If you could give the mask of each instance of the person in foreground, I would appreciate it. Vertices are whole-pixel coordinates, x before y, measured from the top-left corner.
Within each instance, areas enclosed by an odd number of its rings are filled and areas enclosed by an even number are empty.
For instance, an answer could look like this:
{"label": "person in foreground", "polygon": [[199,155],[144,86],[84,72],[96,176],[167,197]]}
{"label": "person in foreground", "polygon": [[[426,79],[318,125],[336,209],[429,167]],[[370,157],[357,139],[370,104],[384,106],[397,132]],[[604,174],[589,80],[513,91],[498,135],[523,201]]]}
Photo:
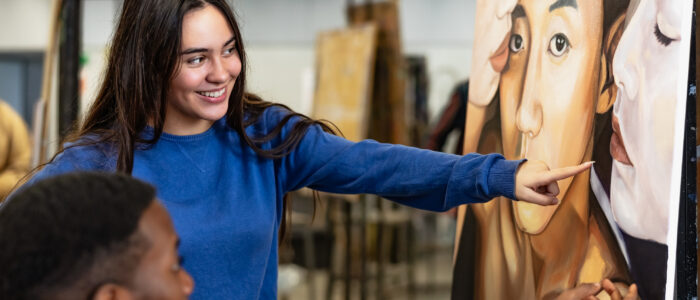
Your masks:
{"label": "person in foreground", "polygon": [[125,0],[113,39],[102,86],[82,125],[57,156],[28,182],[74,170],[99,170],[128,173],[157,187],[159,197],[172,217],[175,228],[182,239],[180,250],[198,286],[192,295],[193,299],[277,299],[278,236],[284,233],[285,193],[304,187],[335,193],[372,193],[411,207],[435,211],[444,211],[461,204],[487,201],[498,196],[546,205],[557,203],[558,181],[590,168],[590,163],[552,170],[540,161],[506,160],[499,154],[458,156],[368,140],[355,143],[329,133],[329,126],[245,92],[246,58],[241,35],[232,10],[224,0]]}
{"label": "person in foreground", "polygon": [[7,201],[0,206],[0,265],[0,299],[98,299],[102,300],[135,299],[186,299],[193,289],[193,280],[181,266],[177,252],[178,239],[169,216],[163,206],[155,198],[155,189],[149,185],[126,175],[88,172],[78,172],[56,176],[36,183],[18,191]]}

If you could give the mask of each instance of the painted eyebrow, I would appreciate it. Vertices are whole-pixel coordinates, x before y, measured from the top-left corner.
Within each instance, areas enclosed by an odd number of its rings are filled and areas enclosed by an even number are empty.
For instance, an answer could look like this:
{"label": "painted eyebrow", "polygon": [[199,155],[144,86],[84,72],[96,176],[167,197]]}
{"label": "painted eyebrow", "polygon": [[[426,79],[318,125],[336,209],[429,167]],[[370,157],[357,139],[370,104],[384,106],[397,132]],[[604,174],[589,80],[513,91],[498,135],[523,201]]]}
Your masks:
{"label": "painted eyebrow", "polygon": [[520,18],[522,17],[526,17],[526,14],[523,8],[520,4],[516,5],[516,6],[511,14],[511,18],[514,19]]}
{"label": "painted eyebrow", "polygon": [[[209,50],[205,48],[189,48],[191,49],[187,49],[181,52],[181,55],[185,55],[195,53],[206,52]],[[232,37],[223,44],[223,47],[225,47],[232,43],[236,40],[235,36],[233,37]]]}
{"label": "painted eyebrow", "polygon": [[569,6],[575,9],[579,9],[578,8],[576,0],[558,0],[552,4],[549,8],[549,12],[551,12],[556,9]]}

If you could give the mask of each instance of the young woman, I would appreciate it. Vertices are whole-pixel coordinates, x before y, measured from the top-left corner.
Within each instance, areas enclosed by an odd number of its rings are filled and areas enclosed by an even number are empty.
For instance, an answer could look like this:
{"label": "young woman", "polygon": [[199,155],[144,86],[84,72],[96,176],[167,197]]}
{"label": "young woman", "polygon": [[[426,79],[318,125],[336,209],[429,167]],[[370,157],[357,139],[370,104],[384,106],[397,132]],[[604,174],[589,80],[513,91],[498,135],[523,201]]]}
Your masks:
{"label": "young woman", "polygon": [[590,163],[551,171],[541,162],[508,161],[498,154],[457,156],[370,141],[354,143],[328,133],[328,126],[244,92],[246,59],[240,31],[230,8],[224,0],[126,0],[112,44],[105,77],[99,94],[74,139],[45,167],[32,180],[78,169],[94,169],[129,173],[156,186],[181,238],[181,252],[197,286],[192,296],[197,299],[276,299],[278,232],[284,211],[283,194],[305,186],[334,193],[374,193],[406,205],[429,210],[442,211],[463,203],[486,201],[500,195],[515,199],[542,204],[557,203],[557,180],[571,176],[590,167]]}

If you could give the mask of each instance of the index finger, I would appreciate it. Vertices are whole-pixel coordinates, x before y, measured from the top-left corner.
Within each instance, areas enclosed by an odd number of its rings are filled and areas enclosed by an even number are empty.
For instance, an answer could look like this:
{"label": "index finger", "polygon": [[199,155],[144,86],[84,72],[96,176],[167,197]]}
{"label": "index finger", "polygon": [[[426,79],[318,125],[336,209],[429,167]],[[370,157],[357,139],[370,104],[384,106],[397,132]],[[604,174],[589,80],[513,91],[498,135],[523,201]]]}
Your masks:
{"label": "index finger", "polygon": [[553,182],[567,178],[576,175],[585,171],[593,165],[592,161],[586,162],[576,166],[572,166],[555,169],[548,171],[543,178],[541,183],[548,183]]}
{"label": "index finger", "polygon": [[601,289],[601,285],[598,283],[586,283],[578,286],[574,288],[572,295],[576,299],[581,299],[590,296],[596,295]]}

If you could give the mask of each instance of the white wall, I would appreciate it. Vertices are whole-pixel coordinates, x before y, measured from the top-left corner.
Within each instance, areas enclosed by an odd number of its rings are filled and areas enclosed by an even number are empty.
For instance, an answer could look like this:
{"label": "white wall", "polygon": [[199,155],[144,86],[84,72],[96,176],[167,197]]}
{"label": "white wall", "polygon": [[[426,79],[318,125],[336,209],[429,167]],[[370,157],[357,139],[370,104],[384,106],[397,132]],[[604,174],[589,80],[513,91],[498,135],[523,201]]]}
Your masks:
{"label": "white wall", "polygon": [[[53,0],[0,0],[0,52],[42,52],[46,49],[48,42]],[[84,0],[83,5],[82,35],[84,52],[88,59],[88,63],[84,68],[83,77],[86,88],[84,96],[85,99],[92,99],[98,85],[104,62],[105,47],[111,36],[115,22],[115,18],[120,5],[120,1],[110,0]],[[13,74],[1,74],[4,78],[13,76]],[[83,101],[81,108],[85,107],[88,103]]]}
{"label": "white wall", "polygon": [[[309,92],[301,88],[300,82],[304,82],[304,75],[314,68],[314,42],[319,31],[345,27],[345,0],[233,0],[232,4],[237,13],[249,57],[249,89],[269,99],[284,103],[304,113],[309,106],[304,99]],[[432,116],[436,115],[447,101],[450,92],[456,83],[467,78],[469,74],[473,36],[475,0],[400,0],[400,8],[399,15],[403,48],[405,54],[425,55],[427,59],[430,83],[429,106]]]}
{"label": "white wall", "polygon": [[[310,73],[314,66],[314,41],[319,31],[345,27],[345,0],[229,0],[237,14],[249,57],[249,89],[269,99],[286,104],[303,112],[308,112],[309,106],[303,99],[309,99],[309,91],[302,88],[303,84],[309,85]],[[430,83],[429,106],[433,116],[437,113],[447,100],[448,95],[454,84],[468,76],[471,56],[475,0],[400,0],[400,13],[401,37],[405,54],[425,55],[427,59]],[[51,8],[51,0],[0,0],[0,51],[33,50],[43,50],[46,46]],[[86,100],[91,98],[98,83],[104,60],[105,47],[110,38],[121,1],[117,0],[84,0],[83,43],[89,62],[86,68]]]}
{"label": "white wall", "polygon": [[118,19],[118,15],[121,5],[121,1],[109,0],[83,0],[83,6],[82,35],[84,48],[102,48],[110,41],[114,27]]}
{"label": "white wall", "polygon": [[[0,0],[0,51],[4,52],[17,51],[42,51],[46,48],[52,10],[53,0]],[[114,17],[117,12],[120,1],[110,0],[83,0],[83,44],[88,47],[102,47],[108,42],[114,22]]]}
{"label": "white wall", "polygon": [[48,33],[49,21],[51,13],[51,0],[0,0],[0,51],[35,51],[44,49],[48,38]]}

